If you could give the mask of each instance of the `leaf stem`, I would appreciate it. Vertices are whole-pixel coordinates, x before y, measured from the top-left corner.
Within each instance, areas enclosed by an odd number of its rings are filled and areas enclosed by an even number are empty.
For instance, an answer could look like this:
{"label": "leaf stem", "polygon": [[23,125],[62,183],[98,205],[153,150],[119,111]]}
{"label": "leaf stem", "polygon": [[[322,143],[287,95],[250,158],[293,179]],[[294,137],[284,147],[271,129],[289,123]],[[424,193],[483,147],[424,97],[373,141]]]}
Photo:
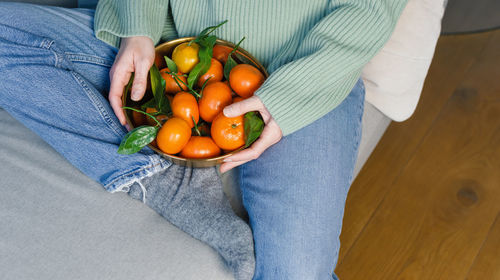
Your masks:
{"label": "leaf stem", "polygon": [[235,46],[231,52],[230,55],[231,55],[236,52],[239,47],[239,46],[246,38],[247,37],[243,37]]}
{"label": "leaf stem", "polygon": [[228,22],[228,20],[226,20],[221,23],[215,26],[213,26],[211,30],[205,34],[203,35],[208,35],[214,31],[221,26]]}
{"label": "leaf stem", "polygon": [[198,126],[196,122],[194,117],[192,115],[191,117],[194,124],[194,126],[195,132],[199,135],[197,136],[202,136],[200,130],[199,131]]}
{"label": "leaf stem", "polygon": [[173,76],[175,81],[182,91],[182,88],[179,82],[183,84],[183,85],[187,87],[191,94],[192,94],[197,98],[201,98],[201,95],[199,94],[195,91],[187,84],[180,79],[176,73],[172,72],[169,72],[167,73]]}
{"label": "leaf stem", "polygon": [[213,77],[211,76],[209,77],[207,77],[209,78],[205,80],[200,91],[200,97],[203,96],[203,91],[205,87],[208,83],[208,81]]}
{"label": "leaf stem", "polygon": [[162,126],[160,122],[156,119],[156,117],[150,114],[140,110],[134,108],[128,107],[124,106],[126,107],[122,107],[122,109],[126,109],[135,111],[146,115],[151,118],[156,122],[159,127],[161,127]]}

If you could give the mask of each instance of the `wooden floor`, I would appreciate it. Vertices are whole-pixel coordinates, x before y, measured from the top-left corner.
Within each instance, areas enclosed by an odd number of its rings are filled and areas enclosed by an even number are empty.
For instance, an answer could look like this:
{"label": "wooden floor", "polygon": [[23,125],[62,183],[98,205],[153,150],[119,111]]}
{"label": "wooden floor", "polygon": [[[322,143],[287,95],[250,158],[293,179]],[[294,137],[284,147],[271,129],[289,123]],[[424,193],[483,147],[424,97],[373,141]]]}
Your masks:
{"label": "wooden floor", "polygon": [[336,272],[341,280],[440,279],[460,280],[465,279],[500,280],[500,30],[479,34],[443,36],[439,40],[435,56],[428,75],[419,105],[413,117],[405,122],[391,124],[377,147],[352,186],[348,196],[341,239],[342,245]]}

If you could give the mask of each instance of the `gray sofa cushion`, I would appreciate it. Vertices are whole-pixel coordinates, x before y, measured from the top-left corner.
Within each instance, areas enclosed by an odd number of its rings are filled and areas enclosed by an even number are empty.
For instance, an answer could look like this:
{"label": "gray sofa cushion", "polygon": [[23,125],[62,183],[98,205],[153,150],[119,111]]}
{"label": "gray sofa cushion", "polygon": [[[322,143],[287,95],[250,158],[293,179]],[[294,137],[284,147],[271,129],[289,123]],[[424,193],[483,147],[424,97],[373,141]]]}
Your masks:
{"label": "gray sofa cushion", "polygon": [[[140,202],[129,198],[126,194],[108,194],[101,187],[76,169],[37,136],[0,109],[0,194],[0,269],[3,280],[34,279],[40,280],[75,279],[216,279],[233,279],[216,252],[206,245],[192,238],[176,228]],[[367,103],[363,120],[363,134],[358,165],[365,160],[389,123],[388,119]],[[238,189],[234,183],[235,173],[223,177],[232,204],[240,215],[244,215]]]}
{"label": "gray sofa cushion", "polygon": [[37,136],[0,109],[0,194],[0,271],[4,280],[35,279],[39,280],[76,279],[233,279],[230,271],[226,269],[221,259],[214,250],[177,229],[140,202],[130,198],[125,194],[109,194],[99,185],[82,174]]}

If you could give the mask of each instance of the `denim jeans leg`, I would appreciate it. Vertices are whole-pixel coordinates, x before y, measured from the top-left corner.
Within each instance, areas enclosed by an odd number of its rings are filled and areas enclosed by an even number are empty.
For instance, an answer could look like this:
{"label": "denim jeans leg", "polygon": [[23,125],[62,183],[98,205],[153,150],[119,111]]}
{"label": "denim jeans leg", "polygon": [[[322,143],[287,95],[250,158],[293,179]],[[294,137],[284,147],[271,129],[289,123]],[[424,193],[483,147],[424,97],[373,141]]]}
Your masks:
{"label": "denim jeans leg", "polygon": [[255,279],[339,279],[333,272],[337,262],[340,245],[339,236],[341,231],[345,202],[351,182],[361,134],[361,123],[364,101],[364,86],[360,80],[345,100],[334,110],[310,125],[284,138],[277,144],[268,149],[261,157],[240,167],[240,180],[244,205],[248,212],[254,236],[256,259]]}
{"label": "denim jeans leg", "polygon": [[103,94],[109,85],[108,74],[117,50],[96,39],[93,33],[93,10],[68,9],[25,4],[0,2],[0,105],[13,116],[44,139],[70,162],[84,173],[101,184],[110,192],[121,190],[136,181],[168,167],[171,163],[161,158],[147,148],[136,154],[127,156],[117,154],[118,145],[127,131],[120,124]]}

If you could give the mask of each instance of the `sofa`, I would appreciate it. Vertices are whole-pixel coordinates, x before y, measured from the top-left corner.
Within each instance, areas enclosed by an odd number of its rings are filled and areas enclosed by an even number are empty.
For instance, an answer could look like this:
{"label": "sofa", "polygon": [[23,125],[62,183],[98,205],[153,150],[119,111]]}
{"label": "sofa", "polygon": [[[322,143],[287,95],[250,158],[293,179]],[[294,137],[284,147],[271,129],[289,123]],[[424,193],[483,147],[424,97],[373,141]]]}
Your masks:
{"label": "sofa", "polygon": [[[124,193],[108,194],[103,188],[76,169],[46,143],[0,108],[0,200],[0,279],[52,279],[205,279],[233,279],[231,272],[226,268],[220,256],[211,248],[181,231],[139,201],[130,198]],[[368,65],[374,69],[362,74],[368,89],[363,118],[362,138],[355,170],[357,175],[387,128],[391,121],[377,102],[377,91],[388,90],[381,87],[378,76],[386,77],[395,69],[378,69],[376,65]],[[427,44],[427,49],[433,49],[426,57],[393,64],[400,65],[406,63],[408,68],[414,67],[411,63],[420,64],[418,81],[404,81],[395,92],[413,91],[412,102],[416,105],[423,81],[432,56],[438,33]],[[245,218],[238,187],[236,182],[237,170],[222,175],[225,191],[236,213]],[[74,7],[78,2],[61,0],[21,1]],[[398,48],[397,42],[381,59],[384,66],[391,55],[398,59],[402,56],[393,50]],[[92,1],[80,1],[80,6],[88,7]],[[440,10],[436,18],[440,21],[442,14]],[[369,100],[368,90],[373,97]]]}

